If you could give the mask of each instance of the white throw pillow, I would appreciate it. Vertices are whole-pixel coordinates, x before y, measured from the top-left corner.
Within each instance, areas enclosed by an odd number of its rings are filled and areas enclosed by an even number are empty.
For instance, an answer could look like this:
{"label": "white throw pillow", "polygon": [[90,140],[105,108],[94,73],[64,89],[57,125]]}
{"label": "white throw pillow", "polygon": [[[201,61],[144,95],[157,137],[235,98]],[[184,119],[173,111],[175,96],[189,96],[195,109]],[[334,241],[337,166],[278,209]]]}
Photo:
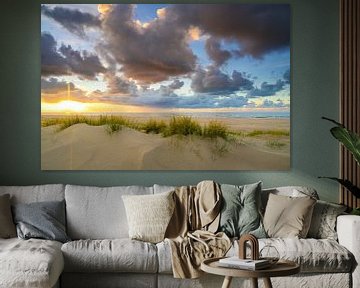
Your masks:
{"label": "white throw pillow", "polygon": [[152,195],[126,195],[122,196],[126,212],[129,229],[129,238],[154,243],[161,242],[164,238],[165,233],[173,213],[175,205],[175,202],[173,196],[174,191]]}

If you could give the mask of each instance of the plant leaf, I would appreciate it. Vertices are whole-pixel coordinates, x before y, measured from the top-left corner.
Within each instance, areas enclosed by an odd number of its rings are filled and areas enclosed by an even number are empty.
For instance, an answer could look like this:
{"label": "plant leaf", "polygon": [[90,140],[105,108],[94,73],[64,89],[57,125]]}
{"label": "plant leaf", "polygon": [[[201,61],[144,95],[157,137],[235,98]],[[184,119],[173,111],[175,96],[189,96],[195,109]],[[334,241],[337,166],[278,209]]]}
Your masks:
{"label": "plant leaf", "polygon": [[360,136],[355,133],[351,131],[350,131],[344,127],[341,127],[337,126],[339,127],[334,127],[330,130],[333,136],[343,144],[353,155],[355,159],[358,163],[360,166]]}
{"label": "plant leaf", "polygon": [[324,178],[336,181],[339,183],[352,193],[356,198],[360,198],[360,188],[354,185],[351,181],[334,177],[317,177],[320,178]]}
{"label": "plant leaf", "polygon": [[351,152],[355,159],[358,164],[360,165],[360,136],[356,134],[356,133],[349,130],[342,124],[332,119],[326,117],[322,117],[322,119],[324,119],[333,123],[337,125],[337,127],[334,127],[330,129],[331,134],[339,141]]}

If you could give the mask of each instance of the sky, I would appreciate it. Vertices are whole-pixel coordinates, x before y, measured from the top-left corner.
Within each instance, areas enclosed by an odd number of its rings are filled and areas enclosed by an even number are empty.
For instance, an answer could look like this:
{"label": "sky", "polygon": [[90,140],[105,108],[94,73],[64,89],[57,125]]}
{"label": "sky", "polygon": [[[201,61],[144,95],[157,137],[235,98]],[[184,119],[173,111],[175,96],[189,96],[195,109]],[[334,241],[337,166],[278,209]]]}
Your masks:
{"label": "sky", "polygon": [[41,8],[41,90],[42,112],[119,112],[234,111],[249,110],[290,111],[290,8],[288,4],[111,4],[43,4]]}

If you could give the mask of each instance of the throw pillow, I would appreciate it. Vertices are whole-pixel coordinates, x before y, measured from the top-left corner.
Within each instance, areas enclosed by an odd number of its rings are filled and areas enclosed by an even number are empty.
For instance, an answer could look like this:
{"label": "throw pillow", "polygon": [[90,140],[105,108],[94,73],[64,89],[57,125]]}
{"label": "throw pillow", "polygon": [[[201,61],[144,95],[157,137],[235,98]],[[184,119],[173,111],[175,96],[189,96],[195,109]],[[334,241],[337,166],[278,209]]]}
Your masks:
{"label": "throw pillow", "polygon": [[8,193],[4,195],[0,196],[0,238],[11,238],[16,237],[16,231],[12,216],[11,211],[10,197]]}
{"label": "throw pillow", "polygon": [[262,224],[260,213],[260,206],[261,182],[240,186],[229,185],[225,184],[221,185],[222,197],[222,208],[220,214],[220,222],[218,230],[226,233],[230,237],[239,237],[244,234],[250,233],[259,238],[265,238],[266,234]]}
{"label": "throw pillow", "polygon": [[152,195],[126,195],[122,196],[125,208],[129,229],[129,238],[154,243],[161,242],[164,238],[165,233],[169,222],[172,216],[174,210],[175,204],[173,196],[174,191]]}
{"label": "throw pillow", "polygon": [[281,196],[273,194],[270,194],[266,208],[264,218],[264,227],[269,237],[280,238],[294,238],[292,237],[306,238],[310,225],[313,210],[316,200],[308,196],[304,197],[297,197]]}
{"label": "throw pillow", "polygon": [[70,239],[65,232],[65,201],[51,201],[47,202],[37,202],[26,204],[17,204],[13,206],[13,213],[18,235],[19,238],[26,239],[35,238],[58,241],[63,243],[71,240]]}
{"label": "throw pillow", "polygon": [[315,205],[312,217],[310,228],[308,233],[308,237],[318,239],[328,239],[337,240],[336,224],[336,220],[338,216],[346,211],[346,206],[332,203],[329,203],[324,201],[318,200]]}

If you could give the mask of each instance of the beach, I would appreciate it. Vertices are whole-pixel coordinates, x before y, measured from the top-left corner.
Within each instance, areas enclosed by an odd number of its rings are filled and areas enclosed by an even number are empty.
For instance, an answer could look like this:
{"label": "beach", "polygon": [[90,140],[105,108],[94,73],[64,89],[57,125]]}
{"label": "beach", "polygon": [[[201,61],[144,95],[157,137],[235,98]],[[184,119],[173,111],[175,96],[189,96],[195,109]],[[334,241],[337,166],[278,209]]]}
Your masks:
{"label": "beach", "polygon": [[[290,135],[255,134],[251,131],[290,130],[290,119],[262,118],[257,119],[249,118],[224,118],[216,120],[222,122],[232,131],[236,131],[240,133],[226,140],[219,138],[210,139],[194,135],[174,135],[166,137],[160,134],[147,133],[126,127],[122,127],[119,131],[109,134],[106,126],[92,126],[84,123],[76,124],[62,130],[56,124],[41,128],[41,170],[286,170],[290,169]],[[211,119],[206,118],[195,118],[202,125],[208,124]],[[135,118],[140,122],[146,119]],[[157,120],[162,120],[161,116]]]}

